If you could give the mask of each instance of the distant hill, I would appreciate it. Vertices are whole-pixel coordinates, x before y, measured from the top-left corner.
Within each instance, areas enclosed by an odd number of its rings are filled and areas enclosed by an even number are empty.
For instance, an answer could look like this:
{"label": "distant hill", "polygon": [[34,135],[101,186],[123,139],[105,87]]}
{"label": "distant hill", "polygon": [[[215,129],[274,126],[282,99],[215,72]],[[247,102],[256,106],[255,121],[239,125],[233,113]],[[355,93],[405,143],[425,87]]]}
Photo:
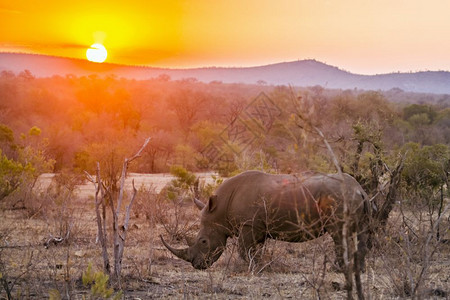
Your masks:
{"label": "distant hill", "polygon": [[399,88],[405,91],[442,94],[450,94],[450,72],[444,71],[431,71],[411,73],[396,73],[376,75],[357,75],[314,60],[305,60],[272,64],[263,66],[239,68],[215,68],[170,69],[138,66],[130,66],[106,63],[100,64],[89,62],[85,60],[26,54],[0,53],[0,71],[8,70],[17,74],[27,69],[36,77],[50,77],[54,75],[63,75],[72,74],[78,76],[84,76],[92,74],[105,75],[114,74],[119,77],[139,79],[149,79],[165,74],[174,80],[189,78],[195,78],[200,81],[205,82],[219,81],[225,83],[235,83],[280,85],[309,86],[320,85],[327,88],[375,90],[389,90],[395,88]]}

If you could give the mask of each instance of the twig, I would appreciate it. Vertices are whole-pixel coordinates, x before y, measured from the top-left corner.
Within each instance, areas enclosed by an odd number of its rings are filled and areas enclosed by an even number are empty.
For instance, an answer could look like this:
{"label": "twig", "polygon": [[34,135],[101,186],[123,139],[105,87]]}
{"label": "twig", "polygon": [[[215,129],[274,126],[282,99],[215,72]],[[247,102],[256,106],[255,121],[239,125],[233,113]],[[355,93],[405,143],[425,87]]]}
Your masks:
{"label": "twig", "polygon": [[343,174],[338,161],[334,153],[334,152],[328,142],[323,133],[320,129],[315,126],[311,124],[312,128],[317,132],[326,146],[332,159],[333,163],[334,164],[341,179],[343,182]]}
{"label": "twig", "polygon": [[125,181],[126,176],[128,167],[128,164],[134,160],[140,157],[142,152],[145,148],[149,142],[151,138],[149,136],[145,141],[143,145],[139,150],[133,157],[129,158],[125,158],[122,170],[120,186],[118,201],[117,203],[116,214],[119,215],[123,198]]}
{"label": "twig", "polygon": [[[417,280],[416,286],[414,287],[413,294],[416,294],[419,286],[426,272],[429,268],[430,267],[429,262],[429,261],[433,255],[436,251],[435,247],[432,252],[428,255],[425,252],[425,263],[424,263],[421,271]],[[450,204],[447,204],[443,211],[442,215],[437,219],[432,229],[429,233],[424,248],[426,252],[428,248],[431,241],[434,236],[434,232],[436,231],[439,226],[440,221],[441,222],[443,215],[445,215],[447,211],[450,207]]]}
{"label": "twig", "polygon": [[137,194],[137,190],[134,183],[134,179],[132,180],[133,194],[129,204],[126,208],[126,215],[124,220],[124,224],[123,226],[126,232],[128,229],[128,225],[130,217],[130,214],[131,208],[134,202],[135,198]]}

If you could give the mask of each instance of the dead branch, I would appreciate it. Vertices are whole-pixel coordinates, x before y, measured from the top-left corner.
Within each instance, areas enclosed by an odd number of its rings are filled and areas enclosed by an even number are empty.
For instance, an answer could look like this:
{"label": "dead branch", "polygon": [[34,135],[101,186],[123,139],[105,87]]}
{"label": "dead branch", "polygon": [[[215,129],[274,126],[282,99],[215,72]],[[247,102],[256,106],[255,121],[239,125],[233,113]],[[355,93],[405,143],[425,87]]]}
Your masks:
{"label": "dead branch", "polygon": [[143,145],[135,155],[130,158],[125,158],[123,165],[120,184],[120,188],[118,200],[117,205],[117,211],[116,209],[117,216],[120,212],[120,210],[123,198],[125,181],[126,176],[128,167],[128,164],[134,160],[140,157],[142,152],[145,148],[149,142],[151,138],[149,136],[145,141]]}
{"label": "dead branch", "polygon": [[134,179],[132,180],[133,194],[129,204],[126,208],[126,215],[124,220],[124,224],[123,226],[126,232],[127,229],[128,231],[128,227],[130,216],[130,214],[131,208],[134,202],[135,198],[137,194],[137,190],[134,183]]}
{"label": "dead branch", "polygon": [[115,276],[117,280],[120,288],[121,286],[121,280],[120,276],[121,274],[122,260],[124,249],[124,247],[130,214],[130,211],[136,195],[137,191],[134,185],[134,180],[133,183],[133,194],[131,199],[126,209],[126,213],[124,221],[124,225],[119,228],[119,218],[125,187],[125,180],[128,168],[128,164],[132,161],[139,157],[144,149],[150,141],[150,137],[145,140],[143,145],[135,155],[130,158],[125,158],[123,165],[121,177],[120,182],[120,188],[117,203],[116,210],[114,211],[113,201],[110,201],[113,214],[113,220],[114,252],[114,256]]}
{"label": "dead branch", "polygon": [[[98,230],[98,235],[100,243],[101,243],[103,260],[104,264],[104,270],[110,275],[110,266],[109,257],[107,249],[107,240],[106,223],[105,214],[103,214],[103,218],[100,214],[100,205],[102,206],[102,210],[105,211],[105,194],[102,183],[100,172],[100,165],[97,161],[97,167],[96,171],[97,175],[97,187],[95,197],[95,205],[96,215]],[[100,199],[97,197],[100,191]]]}
{"label": "dead branch", "polygon": [[84,172],[89,181],[93,183],[95,187],[95,208],[97,227],[97,234],[102,250],[103,263],[104,271],[108,274],[110,274],[110,266],[109,257],[107,249],[107,243],[106,220],[106,216],[103,212],[103,217],[100,213],[100,204],[104,213],[105,209],[105,194],[100,173],[100,165],[97,161],[96,168],[96,179],[93,178],[88,172]]}
{"label": "dead branch", "polygon": [[381,207],[378,212],[375,212],[375,220],[382,226],[380,227],[384,229],[386,225],[389,215],[393,208],[393,206],[397,198],[397,192],[401,179],[401,175],[403,168],[404,164],[405,156],[403,156],[394,171],[392,172],[390,182],[386,199]]}
{"label": "dead branch", "polygon": [[[86,176],[90,182],[94,183],[95,189],[95,207],[98,232],[98,237],[101,244],[105,271],[110,275],[110,269],[109,256],[107,250],[106,205],[106,197],[110,197],[109,206],[112,213],[113,241],[114,245],[113,249],[114,255],[114,275],[120,287],[121,285],[121,278],[120,278],[124,245],[129,222],[131,208],[134,202],[137,192],[133,181],[133,194],[129,203],[126,207],[125,218],[124,216],[123,225],[119,227],[119,218],[125,187],[125,181],[129,163],[141,156],[142,152],[150,141],[150,137],[145,140],[143,145],[135,155],[130,158],[125,158],[123,165],[120,181],[120,188],[117,200],[117,206],[115,206],[111,187],[105,187],[100,174],[100,165],[97,161],[96,175],[96,179],[86,172],[85,171]],[[100,212],[100,204],[102,208],[102,215]]]}
{"label": "dead branch", "polygon": [[320,129],[315,126],[311,124],[312,128],[317,132],[326,146],[329,153],[340,177],[341,179],[342,181],[343,179],[343,174],[338,161],[335,154],[330,145],[325,137],[323,133]]}

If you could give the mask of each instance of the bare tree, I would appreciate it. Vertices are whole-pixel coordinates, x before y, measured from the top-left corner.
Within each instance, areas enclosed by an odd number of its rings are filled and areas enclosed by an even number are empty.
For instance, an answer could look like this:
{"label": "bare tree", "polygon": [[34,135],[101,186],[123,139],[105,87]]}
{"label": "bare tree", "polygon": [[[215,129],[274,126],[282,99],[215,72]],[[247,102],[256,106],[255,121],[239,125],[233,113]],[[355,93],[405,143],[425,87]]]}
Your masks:
{"label": "bare tree", "polygon": [[[353,299],[353,276],[354,274],[358,299],[364,299],[362,288],[362,286],[358,261],[358,248],[357,235],[356,233],[351,236],[351,232],[350,227],[352,215],[347,198],[343,196],[343,216],[341,241],[342,245],[343,271],[345,277],[346,283],[347,299]],[[293,89],[291,89],[291,97],[293,105],[296,110],[296,116],[298,120],[297,126],[303,130],[317,134],[325,145],[334,166],[343,183],[344,182],[343,173],[339,162],[331,146],[323,133],[312,121],[311,117],[314,113],[314,107],[313,103],[310,103],[306,110],[298,103],[303,99],[295,96]],[[344,196],[344,190],[340,191]]]}
{"label": "bare tree", "polygon": [[[150,141],[150,138],[147,138],[143,145],[135,155],[130,158],[125,158],[122,169],[116,208],[113,199],[112,186],[105,186],[100,175],[100,164],[97,163],[96,179],[86,172],[88,179],[93,182],[96,188],[95,199],[95,206],[98,231],[98,237],[101,245],[105,272],[111,274],[110,263],[107,247],[106,212],[106,199],[110,198],[108,203],[112,213],[113,246],[114,262],[114,277],[117,281],[120,288],[121,286],[121,279],[122,261],[127,233],[129,224],[130,212],[136,196],[137,190],[134,185],[134,179],[132,184],[133,188],[133,192],[131,198],[126,207],[122,222],[120,224],[120,219],[122,203],[124,198],[125,182],[129,163],[140,157],[142,152]],[[100,205],[102,208],[102,214],[100,214]]]}

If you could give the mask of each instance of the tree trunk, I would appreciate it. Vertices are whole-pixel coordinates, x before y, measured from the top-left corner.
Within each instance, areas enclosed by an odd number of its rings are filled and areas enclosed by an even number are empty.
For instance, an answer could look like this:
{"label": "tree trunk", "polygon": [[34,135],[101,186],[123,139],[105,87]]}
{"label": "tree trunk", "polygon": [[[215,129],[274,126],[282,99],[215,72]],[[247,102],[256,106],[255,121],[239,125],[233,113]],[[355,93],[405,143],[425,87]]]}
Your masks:
{"label": "tree trunk", "polygon": [[[105,207],[105,195],[100,174],[100,166],[97,161],[96,176],[96,180],[93,179],[91,175],[85,172],[89,180],[94,183],[95,189],[95,209],[98,235],[98,239],[101,245],[102,250],[103,264],[104,272],[109,275],[111,274],[111,270],[107,248],[107,239]],[[102,214],[100,214],[100,204],[102,207]],[[100,200],[99,197],[99,192],[100,194]]]}
{"label": "tree trunk", "polygon": [[[105,211],[104,206],[105,208],[105,195],[100,175],[100,166],[97,162],[97,188],[95,196],[95,206],[99,240],[101,244],[104,267],[105,272],[109,275],[111,271],[110,266],[109,257],[107,249],[107,244],[106,223],[106,215],[103,213],[103,218],[100,214],[100,204],[101,204],[103,212]],[[98,198],[98,194],[100,191],[100,201]]]}

